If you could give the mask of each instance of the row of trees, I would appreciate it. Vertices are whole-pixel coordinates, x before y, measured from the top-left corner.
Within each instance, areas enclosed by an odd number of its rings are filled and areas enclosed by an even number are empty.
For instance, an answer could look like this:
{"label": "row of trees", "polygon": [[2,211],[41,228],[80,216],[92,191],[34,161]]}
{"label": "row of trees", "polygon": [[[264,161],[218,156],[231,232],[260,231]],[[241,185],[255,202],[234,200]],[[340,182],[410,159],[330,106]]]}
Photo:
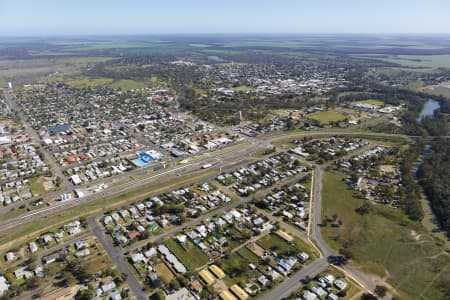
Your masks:
{"label": "row of trees", "polygon": [[432,147],[433,151],[429,154],[425,156],[423,163],[418,172],[419,181],[422,186],[440,225],[448,234],[450,231],[450,179],[450,141],[445,138],[440,138],[432,143]]}
{"label": "row of trees", "polygon": [[413,171],[416,164],[417,160],[425,145],[425,140],[420,140],[415,143],[410,145],[409,149],[403,152],[403,159],[400,165],[400,171],[402,175],[402,186],[399,186],[399,192],[400,198],[399,200],[406,214],[413,220],[417,221],[421,221],[424,216],[424,212],[420,202],[422,190],[418,184],[415,180]]}
{"label": "row of trees", "polygon": [[[396,132],[391,132],[397,128],[390,126],[383,126],[379,129],[384,132],[403,133],[410,135],[422,135],[427,134],[435,136],[446,135],[448,131],[447,125],[448,117],[446,114],[450,113],[450,101],[443,96],[429,95],[425,93],[404,89],[400,89],[382,85],[375,85],[367,89],[361,89],[356,93],[349,93],[344,96],[340,96],[336,93],[331,101],[340,103],[345,102],[353,102],[373,98],[381,100],[387,104],[394,105],[405,104],[407,109],[401,116],[402,128]],[[432,118],[425,118],[421,123],[416,121],[425,103],[430,97],[439,102],[440,106]]]}

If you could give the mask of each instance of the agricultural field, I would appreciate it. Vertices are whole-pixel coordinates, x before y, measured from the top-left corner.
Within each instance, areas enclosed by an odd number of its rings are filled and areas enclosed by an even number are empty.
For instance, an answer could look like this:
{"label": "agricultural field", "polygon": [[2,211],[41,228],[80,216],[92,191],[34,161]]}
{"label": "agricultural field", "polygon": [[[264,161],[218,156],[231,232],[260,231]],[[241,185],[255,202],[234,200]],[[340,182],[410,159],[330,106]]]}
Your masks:
{"label": "agricultural field", "polygon": [[74,79],[64,80],[65,83],[71,87],[76,88],[97,87],[103,86],[111,84],[114,80],[107,78],[91,78],[83,77],[85,78]]}
{"label": "agricultural field", "polygon": [[7,82],[12,81],[13,86],[19,86],[25,84],[33,84],[39,82],[51,82],[62,79],[66,76],[70,76],[79,75],[86,66],[91,65],[111,59],[110,57],[66,57],[62,56],[62,57],[43,59],[14,60],[0,60],[0,87],[5,87]]}
{"label": "agricultural field", "polygon": [[[412,221],[411,210],[400,191],[410,186],[397,174],[410,172],[394,149],[388,158],[363,155],[381,143],[376,140],[402,141],[447,135],[438,113],[421,123],[416,121],[423,103],[430,97],[439,101],[444,118],[448,113],[448,104],[441,94],[450,97],[450,40],[402,38],[300,36],[296,37],[220,37],[206,36],[184,36],[94,37],[90,40],[58,38],[0,44],[0,101],[4,105],[2,142],[12,144],[3,151],[5,187],[1,191],[6,206],[1,210],[0,261],[7,268],[24,267],[28,258],[64,254],[64,259],[44,264],[55,274],[62,273],[70,280],[70,263],[83,257],[82,269],[92,273],[104,268],[106,275],[93,284],[97,289],[115,277],[118,288],[126,280],[138,300],[155,291],[173,299],[183,290],[199,299],[219,297],[219,293],[229,290],[230,298],[246,295],[257,298],[283,281],[296,284],[285,295],[295,291],[313,272],[321,272],[307,289],[320,286],[330,295],[357,300],[360,291],[351,279],[383,285],[401,299],[445,299],[450,293],[450,258],[448,246],[436,235],[430,235],[421,223]],[[17,173],[32,172],[28,157],[47,166],[46,171],[11,185],[14,162],[7,155],[21,154],[16,144],[7,138],[24,133],[32,139],[37,149],[25,148],[30,154],[17,160]],[[326,243],[347,259],[350,267],[343,274],[328,265],[317,249],[306,236],[309,224],[315,229],[318,221]],[[310,171],[312,166],[323,169],[322,219],[310,218],[312,186],[321,170]],[[10,191],[26,188],[21,204]],[[97,240],[101,242],[122,274],[117,273]],[[347,285],[322,280],[329,273]],[[89,239],[89,247],[74,245],[75,239]],[[8,274],[9,283],[27,284],[22,278],[11,280]],[[67,226],[76,220],[83,220],[83,226]],[[86,282],[82,278],[76,280],[77,285]],[[238,285],[245,293],[235,292]],[[31,250],[35,242],[40,250]]]}
{"label": "agricultural field", "polygon": [[83,76],[85,77],[81,77],[72,79],[63,79],[62,81],[71,87],[76,88],[99,87],[105,87],[103,86],[111,87],[116,89],[129,90],[145,88],[151,86],[155,84],[155,80],[153,78],[146,82],[142,81],[131,80],[125,79],[119,80],[115,80],[111,78],[99,78]]}
{"label": "agricultural field", "polygon": [[[323,180],[323,221],[322,234],[329,245],[351,256],[351,262],[365,272],[372,274],[375,280],[385,285],[391,285],[394,289],[403,299],[416,298],[418,294],[425,299],[437,299],[443,297],[443,289],[449,286],[450,270],[450,259],[441,242],[433,238],[424,231],[419,224],[414,223],[408,219],[401,210],[384,207],[373,206],[367,214],[358,214],[355,210],[364,204],[365,200],[355,198],[352,191],[342,180],[342,176],[331,173],[325,173]],[[332,222],[340,225],[331,225]]]}
{"label": "agricultural field", "polygon": [[399,64],[403,66],[415,68],[432,69],[443,67],[450,68],[450,55],[394,55],[385,57],[385,56],[379,58],[385,61]]}

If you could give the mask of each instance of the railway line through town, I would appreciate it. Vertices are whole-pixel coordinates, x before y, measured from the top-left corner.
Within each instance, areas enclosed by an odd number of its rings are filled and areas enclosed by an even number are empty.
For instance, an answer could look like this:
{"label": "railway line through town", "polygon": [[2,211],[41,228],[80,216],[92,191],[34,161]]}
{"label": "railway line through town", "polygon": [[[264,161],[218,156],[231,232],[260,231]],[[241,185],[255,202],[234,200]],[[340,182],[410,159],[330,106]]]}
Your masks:
{"label": "railway line through town", "polygon": [[[319,136],[338,135],[371,138],[394,138],[388,134],[374,134],[340,131],[331,132],[295,132],[286,134],[267,136],[255,139],[246,139],[249,143],[239,148],[222,152],[216,155],[206,155],[198,160],[163,170],[155,174],[118,185],[90,196],[74,201],[62,202],[58,204],[40,209],[5,220],[0,220],[0,232],[5,233],[25,224],[32,222],[37,218],[43,218],[51,216],[59,212],[71,209],[75,210],[81,206],[134,189],[142,188],[163,178],[167,180],[186,177],[192,177],[194,181],[198,181],[197,175],[203,173],[201,166],[207,163],[220,170],[231,170],[247,164],[254,159],[251,155],[267,150],[274,142],[310,136]],[[262,299],[280,299],[289,295],[301,286],[301,280],[307,276],[312,276],[322,271],[330,264],[329,259],[337,253],[329,247],[323,239],[320,232],[321,210],[322,166],[311,162],[303,161],[313,167],[313,179],[311,207],[312,211],[307,233],[301,237],[306,237],[321,254],[319,258],[312,262],[296,273],[287,278],[278,286],[265,295]],[[106,238],[105,234],[96,221],[96,217],[101,215],[102,209],[93,211],[88,216],[90,228],[94,235],[98,237],[109,256],[119,268],[123,272],[128,275],[127,283],[139,299],[145,295],[138,288],[138,282],[123,260],[124,253],[137,249],[150,241],[157,242],[201,221],[250,201],[249,199],[239,199],[231,204],[206,214],[200,218],[171,229],[164,233],[126,248],[121,251],[117,251]],[[349,265],[345,265],[341,268],[365,290],[373,290],[375,286],[364,274]],[[210,175],[205,178],[210,179],[216,175]]]}

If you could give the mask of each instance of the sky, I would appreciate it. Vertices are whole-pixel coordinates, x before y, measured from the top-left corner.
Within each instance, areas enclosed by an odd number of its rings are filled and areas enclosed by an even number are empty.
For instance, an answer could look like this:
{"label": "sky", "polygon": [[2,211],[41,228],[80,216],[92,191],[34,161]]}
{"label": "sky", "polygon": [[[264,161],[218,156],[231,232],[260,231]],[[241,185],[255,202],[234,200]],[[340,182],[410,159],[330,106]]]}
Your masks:
{"label": "sky", "polygon": [[0,0],[0,36],[38,36],[75,35],[172,34],[215,33],[327,33],[415,34],[432,33],[445,34],[450,33],[450,0],[445,0]]}

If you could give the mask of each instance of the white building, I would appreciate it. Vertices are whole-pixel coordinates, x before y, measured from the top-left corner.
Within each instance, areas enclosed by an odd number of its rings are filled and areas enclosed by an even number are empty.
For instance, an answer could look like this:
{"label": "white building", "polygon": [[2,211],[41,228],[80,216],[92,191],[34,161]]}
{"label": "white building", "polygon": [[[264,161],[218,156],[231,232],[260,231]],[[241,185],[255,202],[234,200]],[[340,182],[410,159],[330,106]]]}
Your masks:
{"label": "white building", "polygon": [[9,286],[9,284],[7,282],[5,277],[1,276],[0,279],[0,296],[1,296],[8,290]]}

